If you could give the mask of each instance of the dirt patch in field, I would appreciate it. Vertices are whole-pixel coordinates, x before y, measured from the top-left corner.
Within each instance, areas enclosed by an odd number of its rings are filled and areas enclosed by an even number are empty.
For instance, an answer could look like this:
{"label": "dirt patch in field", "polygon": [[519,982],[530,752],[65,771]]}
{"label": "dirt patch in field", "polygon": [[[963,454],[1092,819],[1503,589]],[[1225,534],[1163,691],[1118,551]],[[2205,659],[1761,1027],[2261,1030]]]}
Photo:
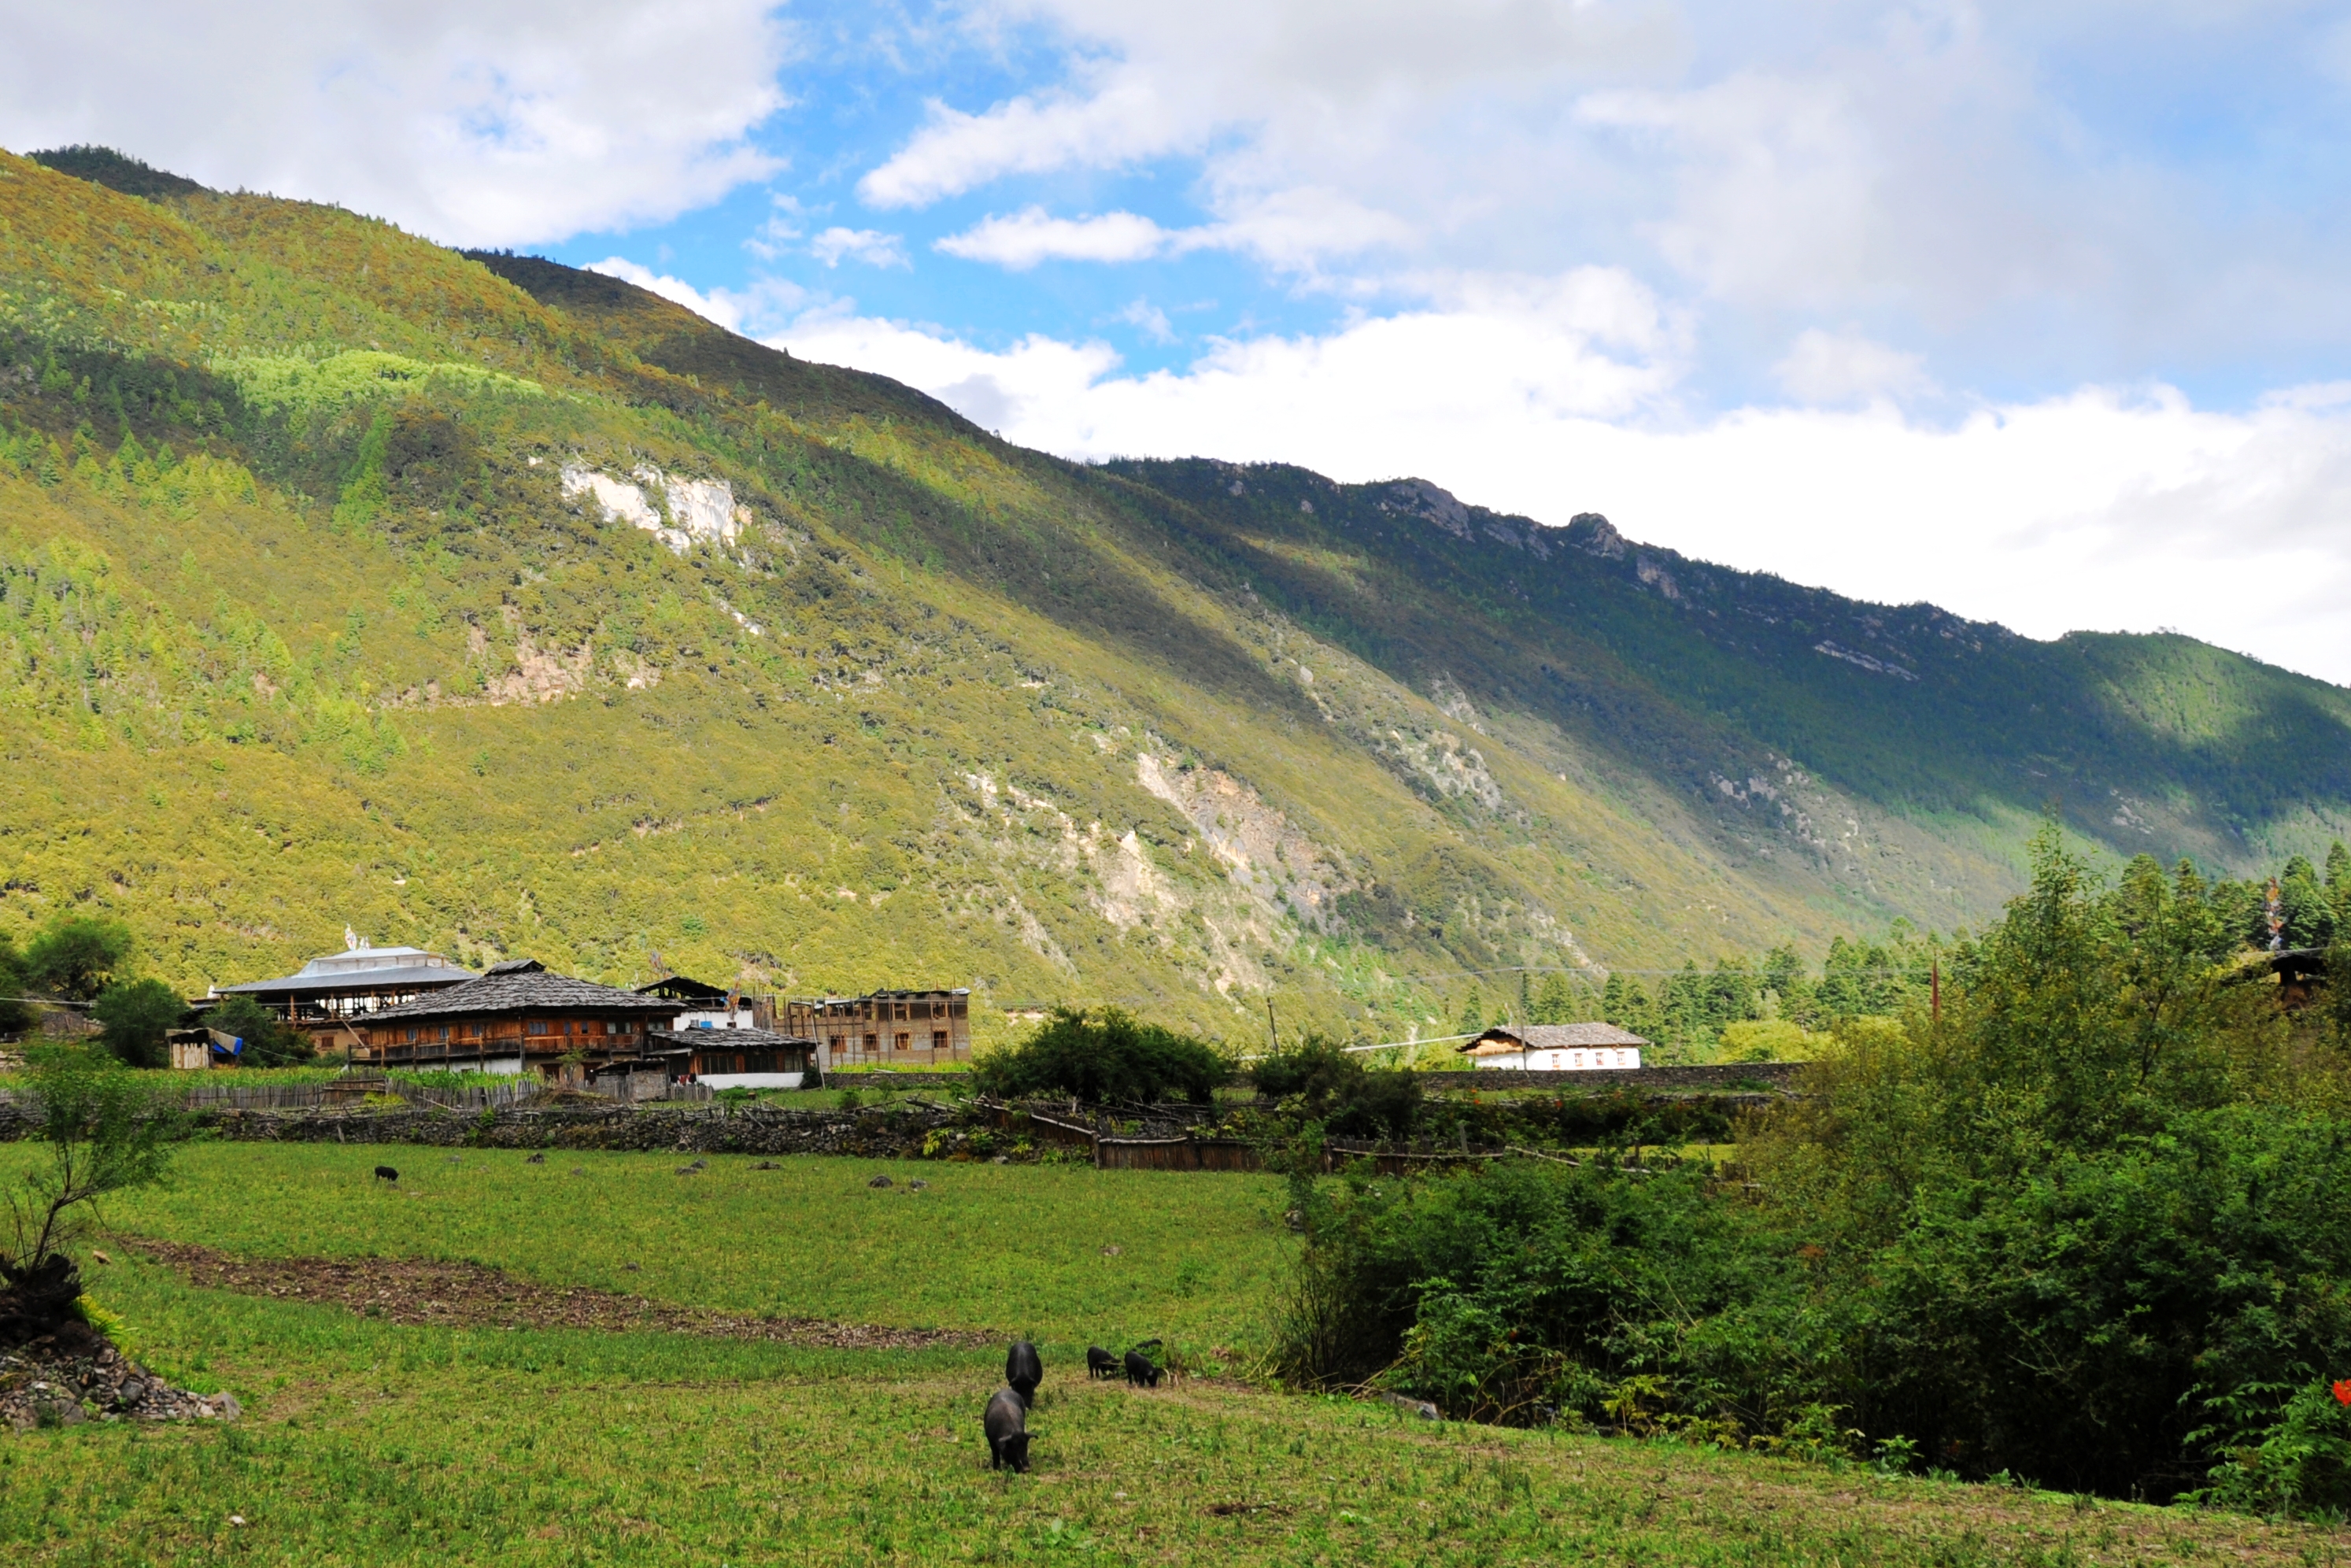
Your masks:
{"label": "dirt patch in field", "polygon": [[739,1316],[581,1287],[557,1287],[523,1280],[496,1269],[472,1263],[409,1259],[239,1259],[192,1245],[141,1238],[128,1245],[199,1287],[341,1306],[356,1313],[399,1324],[661,1332],[829,1348],[898,1350],[976,1347],[995,1343],[998,1336],[977,1332],[910,1329],[818,1320]]}

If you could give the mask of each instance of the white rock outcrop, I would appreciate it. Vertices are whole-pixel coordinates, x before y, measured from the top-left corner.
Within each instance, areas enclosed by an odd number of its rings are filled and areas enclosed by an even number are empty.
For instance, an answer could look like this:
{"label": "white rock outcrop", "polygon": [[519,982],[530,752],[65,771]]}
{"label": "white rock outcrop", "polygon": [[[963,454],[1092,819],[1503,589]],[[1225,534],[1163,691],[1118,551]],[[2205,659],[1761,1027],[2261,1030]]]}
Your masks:
{"label": "white rock outcrop", "polygon": [[[561,492],[568,501],[591,497],[608,522],[624,521],[653,534],[676,553],[683,556],[697,540],[726,547],[734,544],[748,518],[747,509],[737,505],[726,480],[681,480],[649,465],[639,465],[626,480],[576,463],[560,470]],[[649,493],[661,498],[660,506],[649,497]]]}

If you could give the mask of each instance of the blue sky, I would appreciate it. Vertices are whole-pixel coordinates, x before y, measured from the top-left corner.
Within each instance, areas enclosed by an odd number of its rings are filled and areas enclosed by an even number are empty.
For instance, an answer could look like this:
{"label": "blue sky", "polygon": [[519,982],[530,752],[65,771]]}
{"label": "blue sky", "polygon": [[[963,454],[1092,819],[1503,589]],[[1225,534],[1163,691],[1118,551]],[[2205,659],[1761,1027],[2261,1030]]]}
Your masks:
{"label": "blue sky", "polygon": [[2175,626],[2335,681],[2351,681],[2351,20],[2339,5],[1667,0],[963,0],[889,6],[761,0],[254,0],[230,13],[97,0],[12,17],[21,47],[0,63],[0,144],[105,141],[211,183],[340,202],[451,243],[508,245],[630,277],[779,347],[909,380],[1015,440],[1078,457],[1143,452],[1296,461],[1353,481],[1416,473],[1476,501],[1551,520],[1603,509],[1630,536],[1878,599],[1928,599],[2033,633]]}

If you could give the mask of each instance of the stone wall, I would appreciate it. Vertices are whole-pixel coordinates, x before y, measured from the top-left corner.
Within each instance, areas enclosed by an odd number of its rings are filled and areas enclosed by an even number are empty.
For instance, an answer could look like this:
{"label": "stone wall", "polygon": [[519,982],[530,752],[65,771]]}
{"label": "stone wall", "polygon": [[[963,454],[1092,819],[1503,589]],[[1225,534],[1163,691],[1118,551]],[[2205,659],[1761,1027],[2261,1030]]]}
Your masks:
{"label": "stone wall", "polygon": [[1732,1064],[1552,1071],[1490,1069],[1430,1073],[1424,1078],[1425,1088],[1431,1092],[1490,1092],[1512,1089],[1578,1090],[1598,1092],[1625,1088],[1651,1092],[1753,1092],[1758,1086],[1782,1092],[1792,1090],[1804,1062],[1751,1062]]}
{"label": "stone wall", "polygon": [[[401,1145],[528,1150],[624,1150],[696,1154],[824,1154],[891,1158],[919,1155],[931,1134],[953,1129],[957,1119],[949,1112],[917,1109],[846,1112],[748,1110],[724,1115],[715,1107],[648,1105],[455,1113],[430,1108],[372,1112],[351,1110],[280,1111],[228,1110],[198,1113],[193,1120],[211,1136],[229,1141]],[[37,1135],[37,1125],[16,1107],[0,1104],[0,1141]]]}

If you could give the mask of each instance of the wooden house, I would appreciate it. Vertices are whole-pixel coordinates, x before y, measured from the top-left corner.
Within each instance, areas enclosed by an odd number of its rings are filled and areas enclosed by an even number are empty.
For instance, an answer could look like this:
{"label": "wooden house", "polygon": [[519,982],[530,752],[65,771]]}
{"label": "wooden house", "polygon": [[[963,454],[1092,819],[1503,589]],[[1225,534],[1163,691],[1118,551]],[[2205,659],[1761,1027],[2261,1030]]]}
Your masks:
{"label": "wooden house", "polygon": [[885,990],[862,997],[787,1001],[783,1004],[780,1032],[789,1037],[814,1040],[820,1046],[820,1065],[827,1071],[845,1066],[931,1066],[970,1061],[969,990]]}
{"label": "wooden house", "polygon": [[1651,1043],[1641,1037],[1604,1022],[1561,1025],[1499,1025],[1489,1028],[1459,1048],[1478,1067],[1551,1071],[1635,1069],[1641,1067],[1641,1048]]}
{"label": "wooden house", "polygon": [[351,1026],[361,1040],[353,1060],[375,1067],[453,1068],[511,1073],[532,1071],[549,1078],[580,1076],[609,1063],[645,1059],[651,1032],[674,1027],[680,1008],[678,1002],[551,973],[537,960],[522,959],[496,965],[480,977],[400,1006],[379,1010]]}

